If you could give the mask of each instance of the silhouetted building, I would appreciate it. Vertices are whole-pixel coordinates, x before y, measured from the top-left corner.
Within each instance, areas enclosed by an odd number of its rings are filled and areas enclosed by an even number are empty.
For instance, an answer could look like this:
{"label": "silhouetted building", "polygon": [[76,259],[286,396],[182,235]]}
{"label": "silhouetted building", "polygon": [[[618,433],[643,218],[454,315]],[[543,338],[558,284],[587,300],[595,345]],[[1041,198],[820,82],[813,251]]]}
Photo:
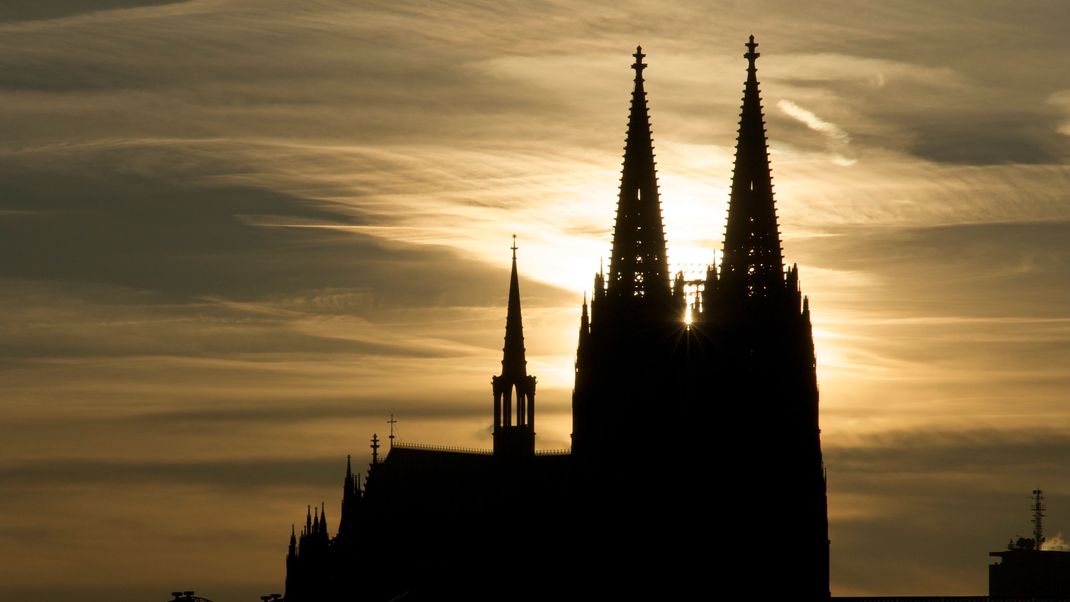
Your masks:
{"label": "silhouetted building", "polygon": [[993,557],[1000,560],[989,566],[989,597],[995,599],[1070,599],[1070,551],[1044,549],[1043,520],[1046,510],[1042,490],[1036,488],[1033,492],[1032,519],[1034,530],[1032,538],[1019,538],[1009,543],[1006,550],[989,553]]}
{"label": "silhouetted building", "polygon": [[[454,450],[395,444],[382,461],[373,437],[373,461],[363,491],[347,466],[341,525],[334,539],[327,537],[323,509],[308,515],[299,542],[293,534],[287,562],[287,600],[477,599],[566,599],[716,597],[760,593],[771,599],[828,599],[828,528],[825,480],[818,423],[818,395],[808,302],[800,293],[797,267],[784,268],[755,62],[759,55],[752,35],[747,47],[748,64],[721,265],[709,266],[705,278],[691,281],[669,271],[640,48],[635,54],[635,75],[609,271],[596,274],[592,298],[582,306],[573,400],[573,446],[570,454],[535,452],[535,378],[526,372],[516,253],[514,246],[501,374],[492,378],[494,451]],[[651,422],[673,420],[673,439],[655,453]]]}

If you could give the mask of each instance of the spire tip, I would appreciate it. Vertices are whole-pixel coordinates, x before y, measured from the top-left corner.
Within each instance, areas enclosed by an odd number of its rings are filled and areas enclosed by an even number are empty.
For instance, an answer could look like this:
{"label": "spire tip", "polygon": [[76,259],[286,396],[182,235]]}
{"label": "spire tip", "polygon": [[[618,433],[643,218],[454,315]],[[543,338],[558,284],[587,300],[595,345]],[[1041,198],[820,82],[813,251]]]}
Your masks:
{"label": "spire tip", "polygon": [[514,374],[526,376],[525,368],[526,362],[524,351],[524,343],[518,269],[516,253],[518,248],[515,235],[513,235],[513,243],[510,248],[513,252],[509,282],[502,364],[502,376]]}
{"label": "spire tip", "polygon": [[631,67],[637,71],[637,77],[641,77],[643,69],[647,66],[643,61],[646,55],[642,51],[642,47],[637,45],[636,51],[632,56],[637,60]]}
{"label": "spire tip", "polygon": [[748,69],[752,74],[755,69],[755,63],[761,54],[755,51],[758,45],[755,41],[754,35],[753,34],[749,36],[749,40],[745,45],[749,51],[742,56],[749,61]]}

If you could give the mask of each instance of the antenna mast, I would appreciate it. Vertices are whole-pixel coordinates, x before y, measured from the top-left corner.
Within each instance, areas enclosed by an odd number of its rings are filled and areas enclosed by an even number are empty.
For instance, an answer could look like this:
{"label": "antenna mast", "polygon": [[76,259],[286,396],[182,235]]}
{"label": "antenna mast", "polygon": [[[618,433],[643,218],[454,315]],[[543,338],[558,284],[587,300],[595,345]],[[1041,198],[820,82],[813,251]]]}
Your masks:
{"label": "antenna mast", "polygon": [[1032,506],[1033,514],[1032,522],[1034,526],[1034,533],[1035,550],[1040,551],[1044,542],[1043,531],[1043,519],[1045,515],[1046,506],[1044,502],[1043,493],[1041,489],[1037,488],[1032,491],[1033,497],[1033,502]]}

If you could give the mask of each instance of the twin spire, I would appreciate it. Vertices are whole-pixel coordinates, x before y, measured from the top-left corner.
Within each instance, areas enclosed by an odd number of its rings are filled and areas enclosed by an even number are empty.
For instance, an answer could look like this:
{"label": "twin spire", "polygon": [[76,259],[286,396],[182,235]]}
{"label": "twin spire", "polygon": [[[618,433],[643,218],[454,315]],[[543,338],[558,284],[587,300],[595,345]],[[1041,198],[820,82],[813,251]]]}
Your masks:
{"label": "twin spire", "polygon": [[[769,297],[784,289],[783,258],[774,200],[763,113],[756,70],[757,45],[752,34],[746,44],[747,73],[736,148],[734,169],[720,273],[722,288],[746,297]],[[665,237],[660,204],[650,122],[643,76],[646,65],[641,47],[637,47],[634,64],[635,75],[615,226],[609,280],[605,285],[609,297],[666,299],[671,295]]]}
{"label": "twin spire", "polygon": [[749,50],[743,55],[748,61],[748,73],[744,91],[737,142],[731,191],[720,273],[721,288],[740,293],[748,297],[763,298],[774,296],[784,289],[783,257],[776,213],[763,113],[756,71],[756,61],[761,54],[756,51],[757,45],[752,34],[746,46]]}
{"label": "twin spire", "polygon": [[607,294],[611,297],[664,299],[669,298],[668,262],[655,165],[650,121],[643,76],[646,65],[641,47],[637,47],[634,64],[635,76],[623,162],[620,191],[613,237],[613,245]]}
{"label": "twin spire", "polygon": [[[775,208],[763,114],[756,70],[757,44],[751,35],[744,56],[748,65],[737,143],[729,209],[720,270],[710,270],[719,290],[736,298],[774,296],[785,290],[782,252]],[[614,232],[609,276],[604,291],[612,303],[662,303],[672,297],[649,114],[643,76],[645,53],[637,46],[632,67],[635,73]],[[534,377],[527,375],[517,265],[516,240],[514,235],[506,325],[501,375],[493,377],[495,454],[534,451]],[[585,297],[582,333],[588,320]]]}

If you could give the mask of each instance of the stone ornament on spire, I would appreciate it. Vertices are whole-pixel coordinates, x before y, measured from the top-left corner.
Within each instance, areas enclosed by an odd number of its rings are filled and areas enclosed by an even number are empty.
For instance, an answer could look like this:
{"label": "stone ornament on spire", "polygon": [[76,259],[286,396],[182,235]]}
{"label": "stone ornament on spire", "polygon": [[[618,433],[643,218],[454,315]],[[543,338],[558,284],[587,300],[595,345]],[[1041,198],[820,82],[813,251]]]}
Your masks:
{"label": "stone ornament on spire", "polygon": [[636,46],[636,52],[632,55],[637,61],[630,66],[636,71],[637,78],[641,78],[643,70],[648,66],[642,62],[646,55],[642,51],[641,46]]}
{"label": "stone ornament on spire", "polygon": [[745,45],[749,51],[742,56],[748,60],[748,81],[756,81],[756,60],[760,57],[760,53],[755,51],[758,45],[755,41],[754,35],[750,35],[749,40]]}

